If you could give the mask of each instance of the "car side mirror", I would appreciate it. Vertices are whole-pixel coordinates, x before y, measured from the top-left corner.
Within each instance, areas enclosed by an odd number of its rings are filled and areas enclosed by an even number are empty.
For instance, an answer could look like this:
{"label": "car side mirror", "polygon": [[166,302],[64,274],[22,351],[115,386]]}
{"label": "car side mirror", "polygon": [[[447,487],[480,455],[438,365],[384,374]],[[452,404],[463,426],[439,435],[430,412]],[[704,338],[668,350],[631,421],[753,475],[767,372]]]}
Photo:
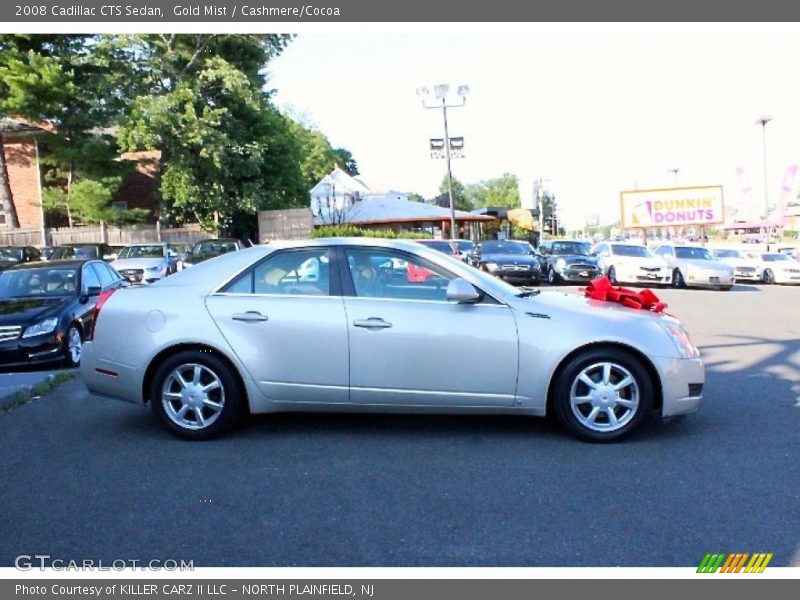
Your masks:
{"label": "car side mirror", "polygon": [[97,296],[101,293],[102,289],[97,286],[91,286],[81,293],[80,298],[79,296],[79,301],[84,304],[89,301],[89,297]]}
{"label": "car side mirror", "polygon": [[447,300],[455,302],[459,304],[473,304],[480,301],[481,295],[473,285],[464,279],[457,278],[450,281],[447,287]]}

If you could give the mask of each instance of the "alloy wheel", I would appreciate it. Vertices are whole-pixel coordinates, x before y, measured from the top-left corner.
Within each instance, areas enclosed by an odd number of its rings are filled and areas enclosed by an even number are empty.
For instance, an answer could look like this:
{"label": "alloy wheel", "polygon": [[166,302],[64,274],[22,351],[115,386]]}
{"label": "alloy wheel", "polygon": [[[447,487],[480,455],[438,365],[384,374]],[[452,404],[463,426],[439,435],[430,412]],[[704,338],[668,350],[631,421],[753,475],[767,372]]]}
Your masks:
{"label": "alloy wheel", "polygon": [[573,414],[581,425],[594,432],[612,432],[621,429],[633,419],[639,408],[640,394],[639,385],[632,373],[626,368],[616,362],[601,362],[592,364],[582,369],[574,379],[570,391],[570,406]]}
{"label": "alloy wheel", "polygon": [[195,363],[187,363],[174,368],[164,380],[161,392],[162,404],[167,417],[181,428],[191,430],[200,430],[211,426],[221,415],[225,405],[225,393],[221,378],[207,366]]}

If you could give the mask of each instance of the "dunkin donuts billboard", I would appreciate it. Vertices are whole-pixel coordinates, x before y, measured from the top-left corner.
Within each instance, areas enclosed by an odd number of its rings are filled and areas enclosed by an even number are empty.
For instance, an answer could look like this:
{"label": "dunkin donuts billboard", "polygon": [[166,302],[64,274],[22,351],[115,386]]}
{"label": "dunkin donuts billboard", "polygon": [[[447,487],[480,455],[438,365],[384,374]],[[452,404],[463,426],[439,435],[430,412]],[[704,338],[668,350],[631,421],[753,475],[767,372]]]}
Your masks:
{"label": "dunkin donuts billboard", "polygon": [[621,220],[623,229],[692,225],[706,225],[722,223],[724,219],[723,186],[704,186],[700,187],[626,191],[621,192]]}

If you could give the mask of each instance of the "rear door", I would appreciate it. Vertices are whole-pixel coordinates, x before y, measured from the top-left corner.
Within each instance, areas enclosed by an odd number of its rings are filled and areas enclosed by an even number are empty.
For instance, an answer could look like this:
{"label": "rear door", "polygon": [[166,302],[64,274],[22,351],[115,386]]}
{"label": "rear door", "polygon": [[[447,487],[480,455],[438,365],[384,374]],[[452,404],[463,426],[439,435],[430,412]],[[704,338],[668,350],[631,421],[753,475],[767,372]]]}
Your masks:
{"label": "rear door", "polygon": [[348,403],[348,351],[347,330],[343,300],[339,292],[339,280],[331,268],[331,251],[324,247],[309,247],[274,252],[239,276],[219,292],[207,297],[206,305],[219,330],[239,358],[266,398],[274,401]]}

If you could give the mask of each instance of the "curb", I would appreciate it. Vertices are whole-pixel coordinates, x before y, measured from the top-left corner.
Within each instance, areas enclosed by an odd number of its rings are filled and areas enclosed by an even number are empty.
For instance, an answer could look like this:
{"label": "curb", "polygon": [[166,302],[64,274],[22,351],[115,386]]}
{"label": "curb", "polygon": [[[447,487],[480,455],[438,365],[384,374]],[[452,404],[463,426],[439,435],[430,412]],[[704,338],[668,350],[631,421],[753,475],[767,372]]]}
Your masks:
{"label": "curb", "polygon": [[48,393],[62,383],[71,380],[75,377],[75,373],[71,371],[62,371],[58,373],[49,375],[39,383],[22,385],[15,391],[4,395],[0,395],[0,412],[8,411],[27,403]]}

